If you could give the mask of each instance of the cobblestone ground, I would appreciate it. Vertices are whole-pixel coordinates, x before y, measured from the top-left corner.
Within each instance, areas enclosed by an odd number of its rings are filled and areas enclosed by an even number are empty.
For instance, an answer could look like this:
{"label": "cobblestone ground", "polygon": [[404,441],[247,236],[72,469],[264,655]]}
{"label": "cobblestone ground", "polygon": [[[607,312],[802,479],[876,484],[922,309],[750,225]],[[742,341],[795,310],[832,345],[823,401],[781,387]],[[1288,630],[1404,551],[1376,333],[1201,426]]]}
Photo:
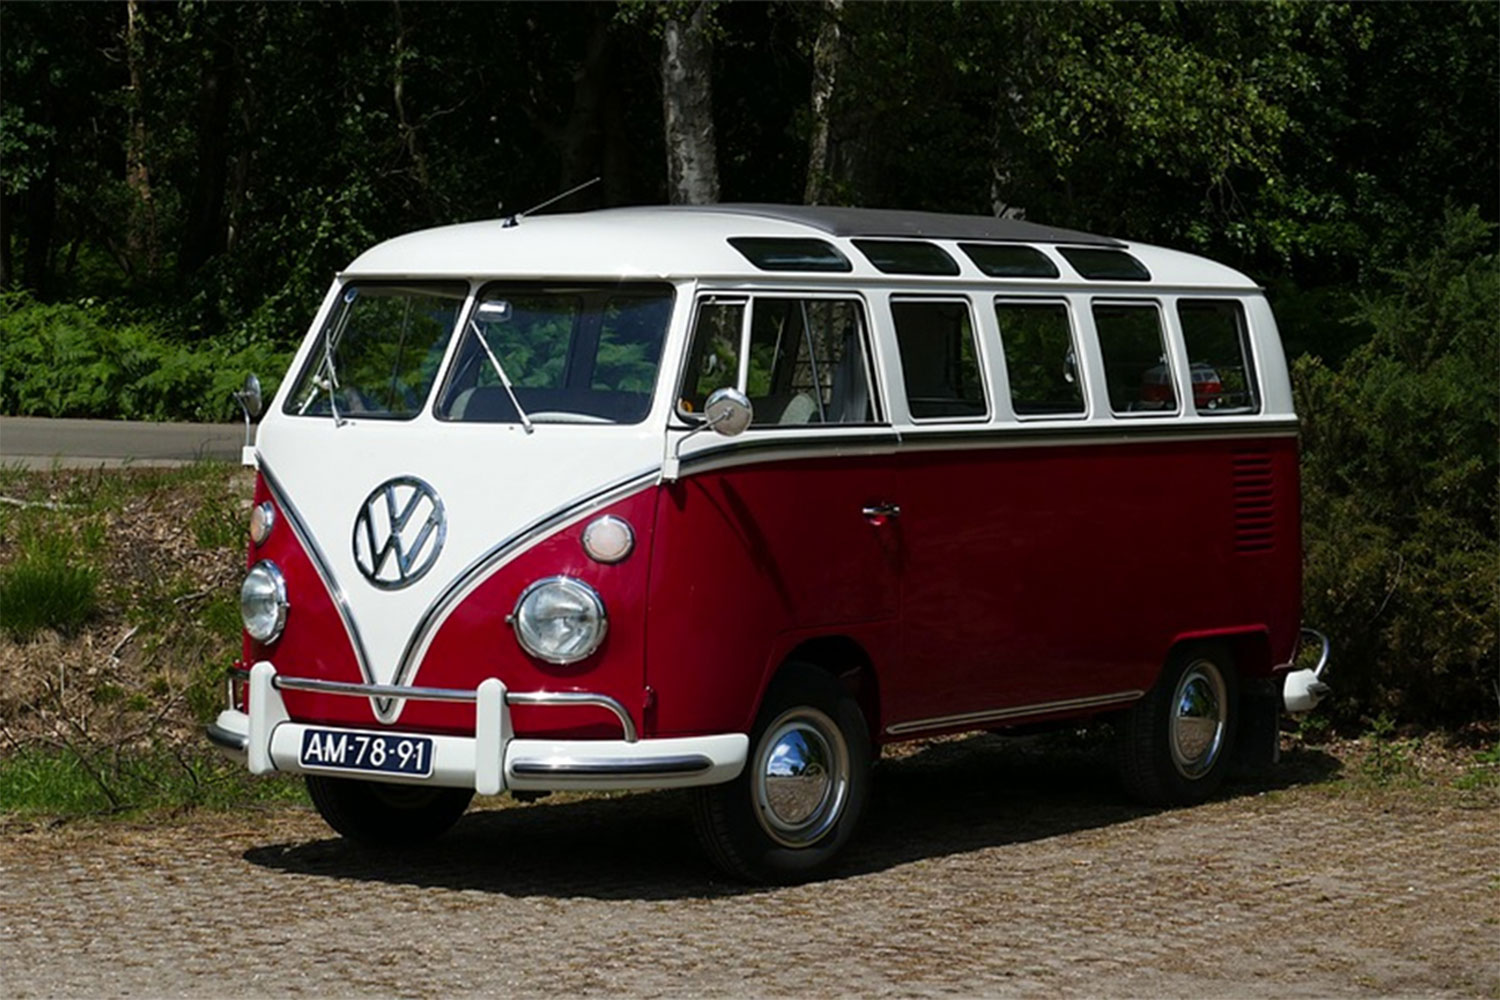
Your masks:
{"label": "cobblestone ground", "polygon": [[161,825],[87,824],[11,832],[0,844],[0,996],[584,995],[1086,995],[1144,996],[1500,995],[1500,815],[1489,798],[1473,809],[1454,796],[1342,794],[1317,780],[1339,762],[1307,750],[1280,786],[1240,784],[1216,802],[1188,810],[1155,813],[1126,805],[1096,761],[1040,759],[976,737],[882,764],[865,831],[832,879],[791,889],[747,889],[717,877],[693,845],[681,794],[481,804],[435,847],[393,858],[357,853],[303,810],[235,815],[197,814]]}

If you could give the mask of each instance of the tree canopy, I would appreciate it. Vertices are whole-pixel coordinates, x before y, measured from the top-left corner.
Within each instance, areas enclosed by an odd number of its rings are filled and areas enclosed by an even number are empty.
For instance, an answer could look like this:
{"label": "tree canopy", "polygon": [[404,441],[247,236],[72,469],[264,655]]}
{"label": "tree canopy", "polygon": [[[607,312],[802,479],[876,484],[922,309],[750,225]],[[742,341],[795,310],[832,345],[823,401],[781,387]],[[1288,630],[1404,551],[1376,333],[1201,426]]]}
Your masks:
{"label": "tree canopy", "polygon": [[[1500,214],[1500,4],[1483,0],[1442,3],[881,3],[684,0],[571,3],[232,2],[0,4],[0,411],[82,416],[224,417],[229,390],[252,364],[274,378],[334,272],[370,243],[418,228],[524,210],[597,175],[603,180],[552,210],[685,200],[812,202],[1005,215],[1201,252],[1235,266],[1268,286],[1297,375],[1305,423],[1309,610],[1369,664],[1360,701],[1444,714],[1486,703],[1495,672],[1500,560],[1495,511],[1497,385],[1495,224]],[[1401,700],[1401,670],[1455,686],[1451,696]]]}

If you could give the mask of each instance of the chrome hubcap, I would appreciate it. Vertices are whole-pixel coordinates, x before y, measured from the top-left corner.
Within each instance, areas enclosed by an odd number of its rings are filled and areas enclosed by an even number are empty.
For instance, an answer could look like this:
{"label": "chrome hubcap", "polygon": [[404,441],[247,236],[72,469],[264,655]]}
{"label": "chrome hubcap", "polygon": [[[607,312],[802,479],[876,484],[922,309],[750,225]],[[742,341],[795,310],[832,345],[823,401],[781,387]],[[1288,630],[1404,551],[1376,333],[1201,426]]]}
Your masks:
{"label": "chrome hubcap", "polygon": [[841,732],[829,717],[813,708],[800,707],[785,712],[772,723],[759,745],[752,776],[756,813],[763,829],[774,841],[791,848],[810,846],[826,834],[839,819],[847,796],[850,767],[848,749]]}
{"label": "chrome hubcap", "polygon": [[1191,664],[1179,681],[1173,698],[1169,738],[1170,748],[1174,764],[1179,773],[1190,779],[1200,778],[1211,769],[1220,756],[1227,722],[1227,687],[1220,669],[1210,660],[1198,660]]}

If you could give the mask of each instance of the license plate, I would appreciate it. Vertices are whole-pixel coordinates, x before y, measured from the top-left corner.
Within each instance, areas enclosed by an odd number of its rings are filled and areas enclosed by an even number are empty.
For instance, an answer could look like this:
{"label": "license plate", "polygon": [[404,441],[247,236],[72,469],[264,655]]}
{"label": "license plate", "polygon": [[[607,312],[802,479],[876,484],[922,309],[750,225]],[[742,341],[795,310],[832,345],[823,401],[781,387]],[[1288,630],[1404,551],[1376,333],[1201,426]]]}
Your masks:
{"label": "license plate", "polygon": [[299,759],[302,767],[425,777],[432,775],[433,741],[427,737],[308,728],[304,731]]}

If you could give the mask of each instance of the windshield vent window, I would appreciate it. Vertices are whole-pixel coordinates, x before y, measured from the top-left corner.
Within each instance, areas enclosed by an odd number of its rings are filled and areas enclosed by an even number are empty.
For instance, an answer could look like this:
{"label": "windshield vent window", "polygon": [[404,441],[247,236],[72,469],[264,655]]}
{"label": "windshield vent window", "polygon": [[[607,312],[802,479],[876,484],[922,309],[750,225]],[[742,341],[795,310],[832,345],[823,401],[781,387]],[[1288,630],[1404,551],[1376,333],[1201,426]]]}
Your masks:
{"label": "windshield vent window", "polygon": [[934,244],[917,241],[873,240],[857,239],[852,242],[880,272],[891,274],[954,276],[960,274],[958,265],[949,254]]}
{"label": "windshield vent window", "polygon": [[1116,250],[1092,248],[1058,247],[1059,251],[1084,279],[1095,280],[1128,281],[1151,281],[1151,275],[1144,265],[1130,254]]}
{"label": "windshield vent window", "polygon": [[769,271],[849,272],[853,269],[849,260],[831,244],[817,238],[782,238],[736,237],[727,241],[758,269]]}
{"label": "windshield vent window", "polygon": [[987,244],[964,243],[959,247],[983,273],[990,277],[1037,278],[1058,278],[1060,273],[1055,263],[1035,247],[1021,245]]}

